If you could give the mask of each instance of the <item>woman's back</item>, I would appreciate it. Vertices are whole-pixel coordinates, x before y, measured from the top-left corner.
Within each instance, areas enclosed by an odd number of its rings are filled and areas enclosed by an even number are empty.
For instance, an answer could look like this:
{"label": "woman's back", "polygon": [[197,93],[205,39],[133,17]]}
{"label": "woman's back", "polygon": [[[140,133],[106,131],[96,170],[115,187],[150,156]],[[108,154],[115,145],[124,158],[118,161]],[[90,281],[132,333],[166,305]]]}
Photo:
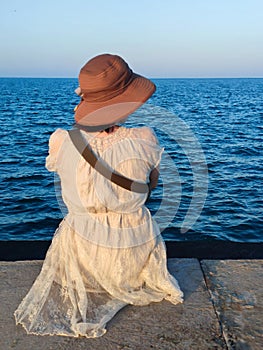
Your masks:
{"label": "woman's back", "polygon": [[[48,170],[57,171],[61,179],[62,195],[64,201],[68,208],[69,212],[85,212],[85,211],[105,209],[118,212],[133,212],[139,209],[144,203],[148,194],[129,191],[119,186],[114,184],[96,171],[79,153],[69,138],[67,131],[59,129],[51,136],[50,147],[50,153],[46,163]],[[128,129],[120,126],[116,131],[104,137],[100,137],[91,133],[82,132],[85,138],[98,158],[102,158],[110,168],[131,179],[145,183],[149,182],[149,177],[150,173],[160,162],[162,151],[152,130],[146,127]]]}

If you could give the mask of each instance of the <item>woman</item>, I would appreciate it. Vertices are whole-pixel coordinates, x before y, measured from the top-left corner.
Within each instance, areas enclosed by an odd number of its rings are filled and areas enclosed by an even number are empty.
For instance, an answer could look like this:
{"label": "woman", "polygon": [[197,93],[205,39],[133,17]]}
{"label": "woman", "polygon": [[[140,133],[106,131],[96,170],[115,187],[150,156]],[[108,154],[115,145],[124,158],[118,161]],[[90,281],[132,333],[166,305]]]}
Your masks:
{"label": "woman", "polygon": [[[169,274],[166,265],[166,250],[157,225],[144,204],[148,195],[145,191],[128,190],[113,182],[100,173],[97,166],[92,167],[80,153],[69,134],[66,130],[58,129],[50,136],[49,153],[46,162],[47,169],[58,173],[61,180],[62,196],[68,211],[55,234],[39,275],[32,287],[15,312],[16,322],[22,324],[28,332],[41,335],[57,335],[95,337],[102,336],[106,331],[106,323],[126,304],[145,305],[165,299],[175,304],[182,302],[182,293],[174,277]],[[158,167],[161,157],[162,151],[152,130],[146,127],[129,129],[117,125],[145,102],[155,92],[155,85],[149,80],[132,72],[126,62],[120,56],[104,54],[92,58],[80,71],[78,92],[82,98],[75,111],[75,128],[80,131],[79,137],[87,143],[98,159],[98,163],[104,162],[110,171],[123,175],[134,183],[147,184],[150,180],[150,188],[155,188],[158,180]]]}

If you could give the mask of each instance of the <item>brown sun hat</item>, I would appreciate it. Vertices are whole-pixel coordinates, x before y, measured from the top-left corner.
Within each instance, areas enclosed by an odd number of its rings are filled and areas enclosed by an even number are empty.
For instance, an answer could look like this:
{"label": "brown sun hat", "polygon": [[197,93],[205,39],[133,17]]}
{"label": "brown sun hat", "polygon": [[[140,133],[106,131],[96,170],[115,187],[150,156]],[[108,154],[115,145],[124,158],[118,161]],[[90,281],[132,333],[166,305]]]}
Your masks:
{"label": "brown sun hat", "polygon": [[81,69],[79,76],[79,87],[76,91],[82,98],[82,100],[75,110],[75,121],[80,124],[95,130],[102,130],[122,120],[137,109],[154,93],[156,88],[153,82],[148,79],[133,72],[125,61],[119,55],[103,54],[90,59]]}

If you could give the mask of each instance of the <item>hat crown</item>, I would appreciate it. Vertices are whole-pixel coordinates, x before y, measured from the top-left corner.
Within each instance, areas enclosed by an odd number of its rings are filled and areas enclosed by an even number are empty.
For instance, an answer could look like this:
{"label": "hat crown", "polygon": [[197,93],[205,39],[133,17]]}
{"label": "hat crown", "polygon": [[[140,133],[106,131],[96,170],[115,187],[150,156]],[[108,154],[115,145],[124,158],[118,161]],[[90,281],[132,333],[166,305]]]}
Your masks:
{"label": "hat crown", "polygon": [[126,62],[120,57],[116,55],[104,54],[93,58],[84,65],[81,70],[79,76],[79,83],[81,90],[88,99],[96,99],[100,97],[100,92],[102,95],[106,92],[111,92],[118,91],[126,86],[130,81],[133,73]]}
{"label": "hat crown", "polygon": [[81,69],[79,75],[79,86],[77,94],[81,96],[81,100],[75,111],[75,118],[76,122],[90,128],[90,131],[101,130],[105,129],[105,126],[112,125],[126,117],[140,107],[155,91],[155,85],[148,79],[135,73],[130,69],[128,64],[119,56],[105,53],[97,56],[88,61]]}

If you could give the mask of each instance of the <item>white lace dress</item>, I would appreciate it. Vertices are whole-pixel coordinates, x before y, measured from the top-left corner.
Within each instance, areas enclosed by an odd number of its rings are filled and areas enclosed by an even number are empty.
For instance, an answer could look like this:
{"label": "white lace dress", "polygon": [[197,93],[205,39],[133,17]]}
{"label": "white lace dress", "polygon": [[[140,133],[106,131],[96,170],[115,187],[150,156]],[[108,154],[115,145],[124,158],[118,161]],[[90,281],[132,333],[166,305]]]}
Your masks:
{"label": "white lace dress", "polygon": [[[182,302],[183,295],[175,278],[167,272],[166,249],[157,225],[144,203],[147,195],[128,191],[112,183],[97,172],[78,153],[65,130],[59,129],[50,136],[49,155],[46,160],[47,170],[57,172],[60,178],[62,197],[67,209],[67,213],[56,231],[39,275],[28,293],[15,312],[16,322],[22,324],[28,333],[43,335],[55,335],[97,337],[101,336],[106,332],[105,325],[126,304],[145,305],[165,299],[175,304]],[[96,154],[101,157],[114,169],[126,176],[137,181],[148,182],[150,171],[159,164],[163,150],[159,146],[153,132],[148,128],[120,128],[102,139],[98,134],[82,132]]]}

